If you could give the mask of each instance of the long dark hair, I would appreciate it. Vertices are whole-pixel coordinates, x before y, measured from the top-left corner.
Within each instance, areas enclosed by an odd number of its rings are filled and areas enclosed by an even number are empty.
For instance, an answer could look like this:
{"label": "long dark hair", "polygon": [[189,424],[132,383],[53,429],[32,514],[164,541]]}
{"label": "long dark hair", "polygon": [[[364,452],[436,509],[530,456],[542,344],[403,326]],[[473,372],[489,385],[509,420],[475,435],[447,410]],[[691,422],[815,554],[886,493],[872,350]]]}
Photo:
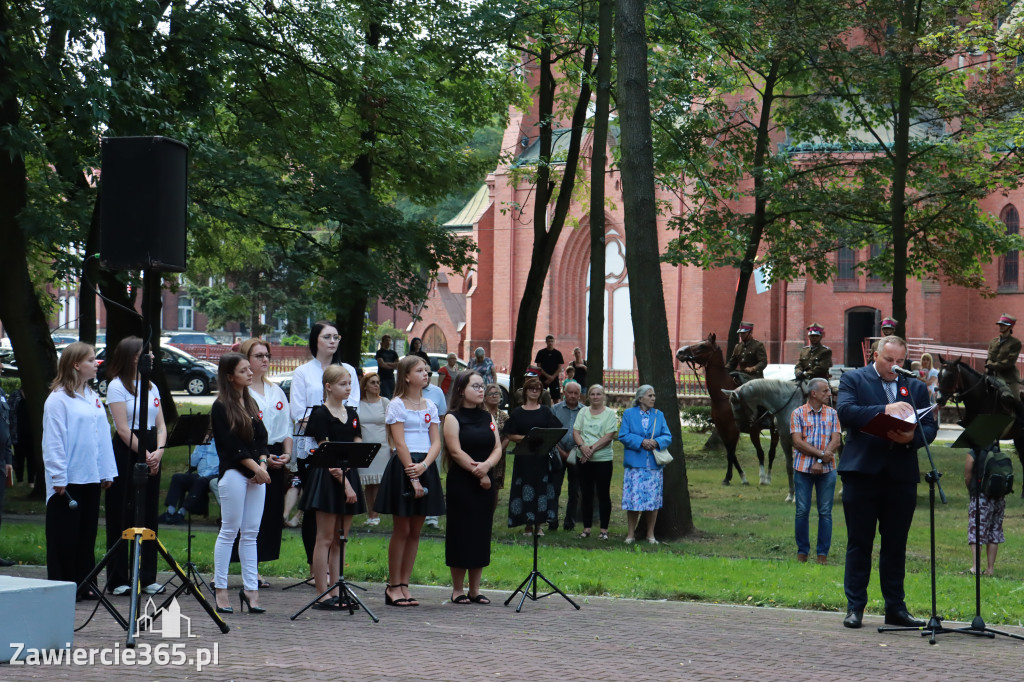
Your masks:
{"label": "long dark hair", "polygon": [[[315,323],[311,328],[308,340],[308,346],[313,358],[317,358],[318,344],[319,336],[325,327],[333,327],[338,330],[336,325],[327,321],[322,320]],[[340,343],[331,360],[332,365],[340,361],[341,346]]]}
{"label": "long dark hair", "polygon": [[[449,413],[462,409],[466,390],[473,376],[483,377],[478,372],[466,370],[459,373],[456,377],[450,390]],[[483,400],[475,409],[487,409],[483,407]]]}
{"label": "long dark hair", "polygon": [[141,338],[136,336],[127,336],[119,342],[113,352],[106,370],[106,376],[109,382],[115,378],[120,379],[125,389],[132,395],[136,395],[137,360],[143,348],[143,342]]}
{"label": "long dark hair", "polygon": [[240,362],[249,360],[240,353],[226,353],[220,358],[218,368],[218,394],[215,400],[223,405],[227,414],[230,429],[245,441],[253,439],[253,431],[252,418],[258,417],[259,409],[255,401],[247,390],[239,391],[231,380]]}

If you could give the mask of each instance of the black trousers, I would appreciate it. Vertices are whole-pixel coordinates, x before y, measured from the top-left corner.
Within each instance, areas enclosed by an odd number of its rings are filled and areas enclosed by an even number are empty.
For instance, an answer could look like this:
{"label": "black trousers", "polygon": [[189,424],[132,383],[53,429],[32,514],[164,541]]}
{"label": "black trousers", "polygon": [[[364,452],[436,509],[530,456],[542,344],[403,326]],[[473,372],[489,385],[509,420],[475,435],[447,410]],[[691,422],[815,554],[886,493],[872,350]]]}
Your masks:
{"label": "black trousers", "polygon": [[558,525],[558,510],[563,482],[566,482],[567,490],[567,501],[563,521],[566,527],[572,526],[579,515],[579,501],[580,495],[579,480],[577,465],[566,464],[563,468],[549,474],[549,480],[553,486],[555,491],[554,506],[556,514],[555,520],[550,524],[552,528]]}
{"label": "black trousers", "polygon": [[[133,466],[136,456],[115,433],[113,440],[113,446],[118,474],[106,492],[106,545],[109,552],[125,529],[134,526],[135,520],[134,506],[135,488],[133,481]],[[127,543],[122,545],[107,564],[107,588],[112,589],[118,586],[130,584],[131,574],[131,559]],[[160,472],[147,476],[145,504],[143,519],[144,526],[157,532],[160,501]],[[140,584],[145,586],[156,582],[157,570],[157,551],[155,541],[144,541],[142,545]]]}
{"label": "black trousers", "polygon": [[[316,538],[317,530],[316,513],[304,513],[301,528],[302,539],[307,558],[307,563],[311,564]],[[307,483],[311,469],[308,464],[308,457],[297,461],[298,473],[304,487]]]}
{"label": "black trousers", "polygon": [[78,504],[77,509],[71,511],[67,495],[53,495],[46,504],[46,515],[47,579],[81,583],[96,564],[95,554],[100,498],[100,483],[67,485],[66,490]]}
{"label": "black trousers", "polygon": [[611,507],[610,487],[613,468],[613,461],[597,462],[592,461],[577,465],[581,492],[581,513],[580,520],[584,528],[592,528],[594,500],[595,494],[598,501],[600,528],[607,529],[610,521]]}
{"label": "black trousers", "polygon": [[842,475],[843,483],[842,500],[848,535],[844,587],[848,602],[848,610],[863,610],[867,602],[867,588],[870,576],[872,552],[876,529],[881,537],[879,560],[879,579],[886,610],[906,609],[904,586],[907,538],[917,503],[917,484],[913,482],[892,481],[888,476],[846,473]]}
{"label": "black trousers", "polygon": [[177,513],[187,511],[197,515],[204,515],[208,514],[209,490],[210,481],[217,476],[203,477],[194,471],[186,473],[179,473],[172,475],[164,505],[169,507],[174,506]]}

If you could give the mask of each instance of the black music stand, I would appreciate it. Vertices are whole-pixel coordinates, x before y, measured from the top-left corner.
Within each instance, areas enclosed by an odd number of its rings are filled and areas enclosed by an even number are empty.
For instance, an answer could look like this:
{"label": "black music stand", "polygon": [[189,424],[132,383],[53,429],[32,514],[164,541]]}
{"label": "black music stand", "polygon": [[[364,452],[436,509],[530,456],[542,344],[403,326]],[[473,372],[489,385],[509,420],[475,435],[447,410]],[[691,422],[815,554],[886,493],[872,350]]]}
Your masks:
{"label": "black music stand", "polygon": [[[518,593],[523,592],[515,612],[520,612],[526,599],[533,601],[558,593],[578,610],[580,606],[576,603],[538,570],[538,552],[539,542],[538,530],[542,522],[538,518],[533,525],[533,563],[531,571],[504,603],[507,607]],[[514,455],[518,457],[545,457],[567,432],[567,428],[533,428],[517,446]],[[543,580],[553,591],[538,595],[538,580]],[[527,481],[536,488],[542,484],[539,479]]]}
{"label": "black music stand", "polygon": [[994,638],[996,634],[1024,641],[1024,636],[988,628],[981,614],[981,575],[980,562],[982,550],[980,540],[980,490],[983,474],[981,454],[989,455],[994,452],[999,452],[999,438],[1014,419],[1012,415],[992,414],[978,414],[966,427],[964,431],[951,447],[956,448],[970,449],[975,459],[973,486],[971,496],[975,504],[975,537],[976,541],[975,562],[976,612],[969,627],[955,628],[952,631]]}
{"label": "black music stand", "polygon": [[[295,423],[295,429],[293,435],[293,439],[306,438],[305,431],[305,426],[311,413],[315,406],[311,406],[306,408],[301,419]],[[313,580],[312,575],[310,577],[302,581],[283,587],[281,591],[312,584]],[[298,525],[302,534],[302,527],[305,522],[305,514],[303,517],[303,524]],[[297,448],[293,444],[293,454]],[[298,466],[298,460],[296,454],[296,466]]]}
{"label": "black music stand", "polygon": [[[379,443],[327,442],[319,443],[310,465],[314,467],[350,469],[368,467],[381,447]],[[352,588],[366,590],[362,587],[346,581],[344,577],[345,555],[347,540],[343,523],[340,530],[340,550],[339,573],[335,582],[323,592],[315,597],[301,609],[289,618],[294,620],[335,589],[339,590],[338,600],[335,607],[338,611],[347,610],[351,616],[355,611],[354,603],[358,604],[376,624],[379,620],[358,597]]]}
{"label": "black music stand", "polygon": [[[210,442],[210,431],[211,427],[209,414],[193,414],[191,410],[189,414],[179,416],[172,431],[168,436],[165,448],[187,446],[189,455],[189,474],[196,469],[190,465],[194,446],[205,445]],[[187,544],[185,568],[186,574],[195,584],[215,595],[213,588],[205,581],[191,557],[192,541],[196,537],[192,532],[192,511],[187,509]],[[177,596],[188,588],[183,584],[175,589],[162,605],[167,606]],[[167,580],[165,586],[172,581],[173,577]]]}

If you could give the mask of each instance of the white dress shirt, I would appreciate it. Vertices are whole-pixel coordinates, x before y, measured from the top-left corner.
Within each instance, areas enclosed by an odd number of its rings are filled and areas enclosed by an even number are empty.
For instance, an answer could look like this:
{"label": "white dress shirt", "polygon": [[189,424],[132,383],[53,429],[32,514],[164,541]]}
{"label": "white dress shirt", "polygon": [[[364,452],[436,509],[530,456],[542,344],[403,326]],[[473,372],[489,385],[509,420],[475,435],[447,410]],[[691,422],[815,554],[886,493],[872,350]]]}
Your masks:
{"label": "white dress shirt", "polygon": [[106,411],[98,395],[86,385],[83,392],[69,396],[63,387],[53,391],[47,399],[44,406],[42,447],[47,491],[46,497],[47,501],[55,494],[55,486],[65,487],[70,484],[87,484],[113,480],[117,475],[111,436],[111,428],[107,418]]}
{"label": "white dress shirt", "polygon": [[282,443],[293,434],[292,425],[292,420],[289,409],[289,404],[282,388],[275,383],[263,380],[264,392],[262,396],[250,387],[249,392],[256,402],[260,410],[262,420],[268,432],[268,444]]}

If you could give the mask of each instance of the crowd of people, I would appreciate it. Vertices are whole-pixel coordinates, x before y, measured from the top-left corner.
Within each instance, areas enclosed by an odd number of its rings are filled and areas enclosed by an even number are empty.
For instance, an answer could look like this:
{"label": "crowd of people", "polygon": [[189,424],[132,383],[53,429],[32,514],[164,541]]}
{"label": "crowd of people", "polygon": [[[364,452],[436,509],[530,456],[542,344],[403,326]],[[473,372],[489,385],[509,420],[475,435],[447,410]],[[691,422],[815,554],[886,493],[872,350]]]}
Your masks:
{"label": "crowd of people", "polygon": [[[168,436],[157,387],[143,378],[143,339],[128,336],[117,345],[109,360],[107,410],[90,385],[96,374],[95,350],[85,343],[72,343],[63,352],[43,415],[48,577],[80,583],[79,599],[96,598],[82,582],[93,566],[101,492],[105,494],[107,549],[139,518],[154,531],[160,523],[179,524],[186,512],[203,513],[211,491],[220,504],[221,522],[214,549],[216,611],[233,613],[227,584],[229,563],[241,563],[240,608],[259,614],[260,563],[278,559],[290,497],[302,514],[302,536],[312,577],[324,598],[314,608],[334,608],[344,596],[326,590],[340,570],[339,538],[349,534],[354,516],[366,514],[365,525],[379,525],[381,514],[393,517],[384,602],[399,608],[419,605],[409,588],[424,524],[445,514],[445,561],[451,572],[453,604],[490,603],[481,590],[482,571],[490,562],[491,533],[499,492],[509,483],[508,525],[531,535],[558,530],[563,482],[568,486],[561,528],[591,538],[596,519],[598,539],[609,540],[615,440],[623,449],[622,509],[626,512],[625,544],[635,543],[642,518],[646,542],[658,544],[654,531],[663,500],[663,467],[654,454],[671,446],[672,437],[651,385],[640,386],[620,419],[600,384],[587,384],[587,366],[578,347],[567,365],[549,334],[524,381],[515,408],[505,413],[492,362],[479,347],[465,371],[451,353],[433,385],[429,360],[417,338],[402,359],[384,336],[377,352],[378,372],[361,377],[339,358],[340,334],[329,322],[312,326],[308,341],[312,359],[294,371],[290,399],[268,377],[272,346],[256,337],[219,359],[217,396],[210,413],[212,442],[194,449],[190,472],[172,476],[164,515],[158,515],[162,460]],[[842,375],[835,409],[827,379],[832,352],[821,343],[825,328],[813,323],[794,372],[806,385],[807,402],[792,413],[796,559],[827,564],[832,534],[832,502],[838,476],[843,478],[842,500],[848,534],[844,584],[848,602],[846,627],[861,627],[875,533],[881,533],[880,582],[888,624],[919,626],[922,622],[908,614],[903,588],[906,541],[916,502],[917,450],[936,436],[936,419],[925,413],[917,428],[877,437],[863,430],[879,410],[898,417],[932,401],[938,374],[928,353],[922,356],[916,382],[896,373],[906,356],[906,341],[890,334],[880,339],[867,366]],[[992,575],[1002,532],[1005,501],[972,493],[968,541],[974,554],[986,545],[986,573]],[[382,446],[368,468],[343,470],[314,465],[316,449],[325,442],[373,442]],[[1020,352],[1012,315],[999,318],[1000,334],[989,349],[990,369],[1012,392],[1020,389],[1015,366],[998,375],[1006,358]],[[763,344],[753,338],[753,324],[742,322],[729,366],[751,379],[763,371]],[[108,563],[106,589],[116,596],[129,592],[131,558],[126,548]],[[140,588],[151,595],[165,590],[157,580],[155,543],[142,543]],[[0,462],[11,473],[10,405],[0,396]],[[818,524],[815,552],[811,554],[809,523],[811,498],[816,496]],[[965,462],[965,483],[977,493],[974,453]],[[146,487],[145,509],[134,510],[136,478]],[[516,451],[511,473],[506,474],[506,449],[513,442]],[[560,430],[554,444],[539,436],[549,429]],[[146,465],[145,480],[132,475],[136,462]],[[839,457],[842,428],[846,429],[845,452]],[[439,462],[447,474],[442,488]]]}

